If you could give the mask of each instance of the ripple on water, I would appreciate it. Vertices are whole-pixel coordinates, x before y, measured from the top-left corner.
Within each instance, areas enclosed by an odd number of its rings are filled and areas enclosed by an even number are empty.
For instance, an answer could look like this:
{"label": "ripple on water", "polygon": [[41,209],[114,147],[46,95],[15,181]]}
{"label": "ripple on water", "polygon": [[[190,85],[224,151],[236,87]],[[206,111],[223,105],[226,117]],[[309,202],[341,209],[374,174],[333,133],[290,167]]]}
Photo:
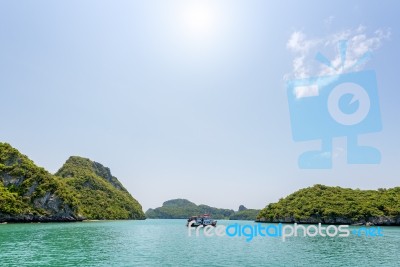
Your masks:
{"label": "ripple on water", "polygon": [[[257,237],[250,242],[246,242],[244,238],[216,237],[188,237],[185,220],[148,220],[144,221],[113,221],[65,223],[31,224],[12,224],[0,225],[0,258],[2,266],[186,266],[399,266],[400,258],[398,251],[400,247],[400,227],[384,227],[384,237],[374,238],[352,236],[348,238],[325,238],[321,237],[307,238],[300,237],[287,239],[284,243],[279,238]],[[226,224],[230,221],[219,221],[219,223]],[[252,222],[241,222],[248,224]]]}

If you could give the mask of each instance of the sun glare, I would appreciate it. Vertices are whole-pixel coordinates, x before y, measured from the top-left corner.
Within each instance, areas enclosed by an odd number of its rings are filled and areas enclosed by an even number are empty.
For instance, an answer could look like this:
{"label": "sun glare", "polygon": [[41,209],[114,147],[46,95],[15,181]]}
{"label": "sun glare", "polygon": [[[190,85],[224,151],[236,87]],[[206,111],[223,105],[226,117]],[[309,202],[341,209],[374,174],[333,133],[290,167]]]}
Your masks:
{"label": "sun glare", "polygon": [[215,17],[215,12],[212,7],[205,4],[197,3],[199,4],[194,4],[187,6],[182,10],[183,24],[186,34],[196,39],[200,38],[200,39],[211,36],[215,29],[216,18]]}

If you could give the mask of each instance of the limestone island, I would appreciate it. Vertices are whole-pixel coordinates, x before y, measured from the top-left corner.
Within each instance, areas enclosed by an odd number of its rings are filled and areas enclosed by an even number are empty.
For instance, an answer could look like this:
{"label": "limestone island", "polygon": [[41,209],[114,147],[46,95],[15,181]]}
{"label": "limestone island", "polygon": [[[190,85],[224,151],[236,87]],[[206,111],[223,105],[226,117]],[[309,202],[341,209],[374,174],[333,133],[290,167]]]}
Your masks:
{"label": "limestone island", "polygon": [[261,222],[277,223],[332,224],[365,225],[392,226],[400,226],[400,187],[397,187],[389,189],[365,190],[326,186],[318,184],[307,188],[302,189],[281,199],[276,203],[272,203],[266,206],[257,216],[256,221]]}
{"label": "limestone island", "polygon": [[9,222],[69,222],[87,220],[146,219],[141,206],[120,183],[116,177],[112,176],[110,170],[99,163],[81,157],[73,156],[69,158],[56,174],[51,174],[43,168],[36,166],[34,162],[7,143],[0,143],[0,223]]}
{"label": "limestone island", "polygon": [[147,218],[156,219],[186,219],[193,216],[198,216],[204,214],[210,214],[215,219],[238,220],[250,220],[254,221],[256,217],[260,210],[252,209],[248,209],[242,205],[239,206],[239,210],[237,211],[230,209],[217,208],[202,204],[198,205],[186,199],[173,199],[164,202],[162,206],[154,209],[147,209],[146,214]]}

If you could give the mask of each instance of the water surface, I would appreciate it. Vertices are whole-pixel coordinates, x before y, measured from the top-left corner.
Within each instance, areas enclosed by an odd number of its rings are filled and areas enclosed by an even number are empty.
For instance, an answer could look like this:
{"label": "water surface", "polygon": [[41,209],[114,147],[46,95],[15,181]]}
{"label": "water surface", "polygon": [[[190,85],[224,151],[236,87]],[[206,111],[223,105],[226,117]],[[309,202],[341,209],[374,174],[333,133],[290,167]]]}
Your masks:
{"label": "water surface", "polygon": [[[206,237],[204,235],[188,237],[188,230],[185,225],[185,220],[153,220],[149,219],[144,221],[111,221],[67,223],[5,224],[0,226],[0,266],[400,266],[400,227],[384,227],[384,237],[361,237],[353,236],[346,238],[300,237],[287,239],[284,243],[280,238],[262,237],[256,237],[250,242],[246,242],[244,237]],[[226,225],[234,221],[220,221],[217,223]],[[240,224],[253,224],[247,221],[239,221]]]}

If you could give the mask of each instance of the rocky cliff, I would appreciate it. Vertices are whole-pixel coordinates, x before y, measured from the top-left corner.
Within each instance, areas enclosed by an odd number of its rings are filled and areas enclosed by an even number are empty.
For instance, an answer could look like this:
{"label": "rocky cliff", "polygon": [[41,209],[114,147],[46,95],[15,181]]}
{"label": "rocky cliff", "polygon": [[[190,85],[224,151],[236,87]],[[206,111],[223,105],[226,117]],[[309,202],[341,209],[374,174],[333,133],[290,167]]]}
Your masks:
{"label": "rocky cliff", "polygon": [[79,210],[79,206],[76,197],[76,193],[66,186],[65,182],[51,174],[42,168],[38,167],[30,160],[8,144],[0,143],[0,222],[35,222],[58,221],[78,221],[84,219]]}
{"label": "rocky cliff", "polygon": [[[78,157],[71,157],[55,176],[44,169],[35,165],[30,159],[8,144],[0,142],[0,222],[39,222],[62,221],[80,221],[84,219],[144,219],[144,215],[140,204],[131,196],[117,179],[111,175],[110,170],[98,163]],[[71,166],[71,163],[81,162],[79,164]]]}
{"label": "rocky cliff", "polygon": [[69,158],[66,162],[56,174],[56,176],[62,177],[65,183],[77,192],[77,198],[80,204],[81,212],[85,217],[92,219],[146,219],[141,206],[129,193],[118,180],[116,177],[112,176],[110,170],[99,163],[78,156],[74,156]]}

